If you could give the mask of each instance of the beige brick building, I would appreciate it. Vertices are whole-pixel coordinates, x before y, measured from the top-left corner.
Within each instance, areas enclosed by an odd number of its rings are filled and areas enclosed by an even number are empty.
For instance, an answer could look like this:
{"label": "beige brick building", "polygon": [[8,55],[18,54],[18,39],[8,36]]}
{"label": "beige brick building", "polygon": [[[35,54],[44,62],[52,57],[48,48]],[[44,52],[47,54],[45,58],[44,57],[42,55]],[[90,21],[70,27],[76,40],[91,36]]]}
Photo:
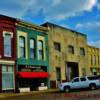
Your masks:
{"label": "beige brick building", "polygon": [[88,53],[87,51],[88,55],[88,59],[87,57],[88,61],[88,68],[90,69],[86,69],[89,71],[89,75],[98,75],[99,74],[100,76],[100,48],[99,48],[92,46],[87,45],[87,49]]}
{"label": "beige brick building", "polygon": [[42,25],[46,27],[50,30],[48,33],[49,50],[49,64],[50,78],[51,88],[53,88],[57,87],[57,86],[60,82],[67,81],[71,80],[73,77],[86,75],[87,59],[87,39],[86,35],[82,34],[83,33],[76,32],[72,30],[50,23],[46,23]]}

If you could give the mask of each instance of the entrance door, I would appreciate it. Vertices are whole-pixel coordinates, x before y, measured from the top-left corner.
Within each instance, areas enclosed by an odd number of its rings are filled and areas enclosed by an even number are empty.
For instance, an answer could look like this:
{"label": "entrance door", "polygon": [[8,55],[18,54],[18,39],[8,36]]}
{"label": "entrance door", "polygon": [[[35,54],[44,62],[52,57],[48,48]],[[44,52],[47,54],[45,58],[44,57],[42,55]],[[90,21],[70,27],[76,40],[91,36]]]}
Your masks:
{"label": "entrance door", "polygon": [[14,90],[14,73],[13,66],[2,66],[2,90]]}
{"label": "entrance door", "polygon": [[67,76],[67,81],[70,81],[71,79],[71,75],[72,71],[71,73],[71,67],[69,66],[68,65],[67,69],[66,73],[67,71],[66,78]]}
{"label": "entrance door", "polygon": [[68,81],[69,81],[75,77],[78,77],[79,75],[78,63],[74,62],[67,62],[66,67],[66,77]]}
{"label": "entrance door", "polygon": [[60,68],[56,68],[56,76],[57,86],[58,88],[58,86],[61,82],[61,69]]}

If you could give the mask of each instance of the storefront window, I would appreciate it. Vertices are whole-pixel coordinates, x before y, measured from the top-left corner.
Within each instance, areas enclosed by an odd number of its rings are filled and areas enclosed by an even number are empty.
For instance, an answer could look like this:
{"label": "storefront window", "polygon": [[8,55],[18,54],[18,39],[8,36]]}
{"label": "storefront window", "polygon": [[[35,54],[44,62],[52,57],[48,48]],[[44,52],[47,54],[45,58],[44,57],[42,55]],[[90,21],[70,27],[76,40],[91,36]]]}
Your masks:
{"label": "storefront window", "polygon": [[7,90],[14,89],[14,73],[13,66],[2,66],[2,90]]}

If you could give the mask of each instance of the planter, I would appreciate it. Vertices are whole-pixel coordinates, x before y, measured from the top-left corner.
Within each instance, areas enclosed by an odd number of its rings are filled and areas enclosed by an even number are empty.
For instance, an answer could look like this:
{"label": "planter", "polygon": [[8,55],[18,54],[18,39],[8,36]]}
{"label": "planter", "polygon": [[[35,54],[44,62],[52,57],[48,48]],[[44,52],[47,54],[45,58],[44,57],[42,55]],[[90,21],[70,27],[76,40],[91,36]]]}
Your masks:
{"label": "planter", "polygon": [[30,87],[26,87],[24,88],[19,88],[19,92],[21,93],[22,92],[30,92]]}

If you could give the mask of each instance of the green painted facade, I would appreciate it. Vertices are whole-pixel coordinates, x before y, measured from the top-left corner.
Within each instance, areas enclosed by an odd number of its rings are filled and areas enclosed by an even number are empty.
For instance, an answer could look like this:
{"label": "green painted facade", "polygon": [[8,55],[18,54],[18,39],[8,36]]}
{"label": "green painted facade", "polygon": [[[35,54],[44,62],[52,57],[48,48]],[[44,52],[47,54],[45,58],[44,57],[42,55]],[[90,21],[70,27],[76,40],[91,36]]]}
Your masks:
{"label": "green painted facade", "polygon": [[[23,58],[19,58],[17,61],[17,64],[20,65],[25,65],[30,66],[35,65],[35,67],[38,66],[43,66],[48,67],[48,35],[44,32],[42,32],[35,30],[20,26],[17,26],[17,31],[21,31],[27,33],[27,39],[28,53],[28,59]],[[46,55],[45,53],[46,57],[46,60],[45,61],[43,60],[39,61],[41,60],[38,60],[38,56],[37,43],[37,36],[42,36],[46,38],[44,38],[45,40],[45,45],[46,53],[45,51]],[[30,58],[30,40],[31,38],[35,40],[35,50],[36,54],[35,55],[35,59]],[[17,43],[19,42],[18,40]],[[17,47],[18,49],[18,44]],[[18,55],[18,52],[17,53]]]}
{"label": "green painted facade", "polygon": [[[32,69],[32,67],[39,68],[39,67],[44,71],[49,73],[49,58],[48,53],[49,55],[48,50],[48,33],[47,35],[46,31],[42,31],[37,29],[34,29],[32,28],[19,25],[17,25],[16,30],[16,34],[17,40],[16,38],[17,42],[16,40],[17,45],[16,43],[17,47],[17,54],[16,67],[16,71],[18,72],[22,71],[18,69],[20,69],[20,67],[25,66],[22,68],[27,68],[31,67]],[[21,41],[18,41],[19,35],[18,35],[19,33],[17,32],[22,32],[21,34],[23,33],[24,35],[24,33],[28,35],[26,35],[27,37],[27,45],[26,43],[27,47],[26,45],[27,49],[27,54],[28,56],[24,58],[21,58],[18,56],[19,54],[18,50],[19,46],[19,42]],[[43,49],[43,53],[45,56],[43,60],[39,60],[38,57],[38,38],[39,38],[42,37],[43,41],[43,46],[44,44]],[[30,39],[34,39],[35,41],[35,57],[34,59],[30,57]],[[50,87],[50,83],[49,78],[46,78],[46,82],[45,80],[47,86],[48,86],[49,89]],[[41,81],[43,80],[41,77]],[[18,84],[20,84],[19,82]]]}

